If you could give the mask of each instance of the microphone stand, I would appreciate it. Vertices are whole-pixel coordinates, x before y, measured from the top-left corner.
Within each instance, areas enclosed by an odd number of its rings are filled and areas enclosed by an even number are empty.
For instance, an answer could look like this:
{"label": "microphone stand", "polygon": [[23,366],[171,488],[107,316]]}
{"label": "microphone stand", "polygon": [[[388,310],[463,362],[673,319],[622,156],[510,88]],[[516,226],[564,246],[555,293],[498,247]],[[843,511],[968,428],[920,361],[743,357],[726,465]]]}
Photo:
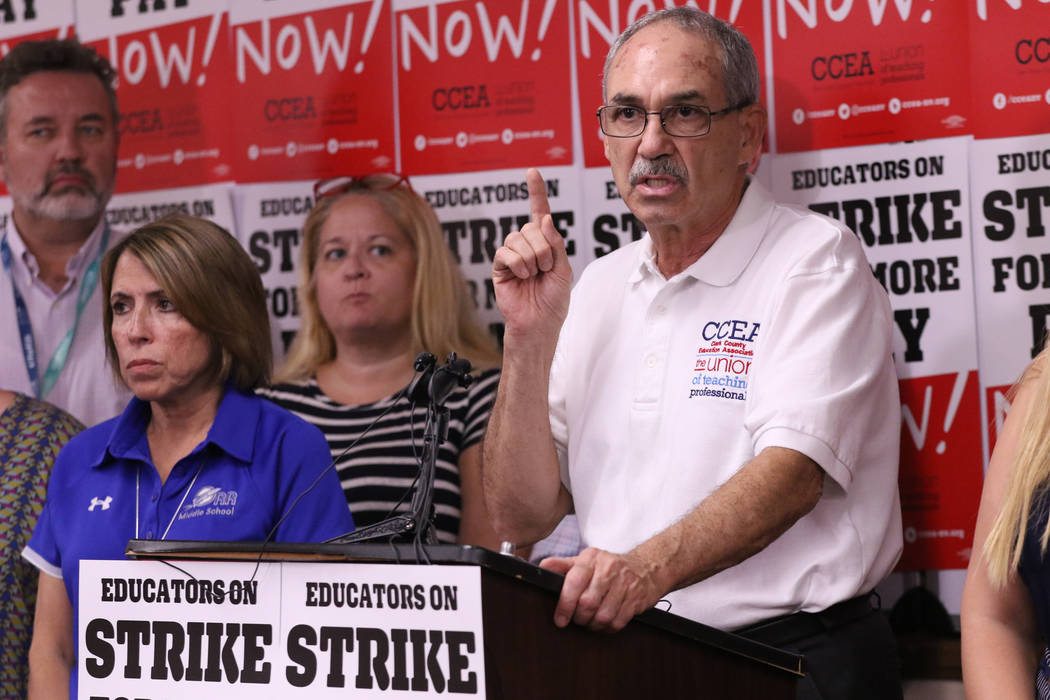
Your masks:
{"label": "microphone stand", "polygon": [[467,388],[474,378],[469,375],[471,363],[451,353],[442,367],[435,367],[437,361],[431,353],[421,353],[416,359],[414,367],[420,374],[407,392],[413,403],[426,401],[427,405],[420,470],[414,491],[409,513],[394,515],[374,524],[328,540],[325,543],[348,544],[380,539],[386,540],[395,539],[426,544],[435,544],[433,496],[438,449],[448,436],[449,410],[444,404],[450,394],[458,387]]}

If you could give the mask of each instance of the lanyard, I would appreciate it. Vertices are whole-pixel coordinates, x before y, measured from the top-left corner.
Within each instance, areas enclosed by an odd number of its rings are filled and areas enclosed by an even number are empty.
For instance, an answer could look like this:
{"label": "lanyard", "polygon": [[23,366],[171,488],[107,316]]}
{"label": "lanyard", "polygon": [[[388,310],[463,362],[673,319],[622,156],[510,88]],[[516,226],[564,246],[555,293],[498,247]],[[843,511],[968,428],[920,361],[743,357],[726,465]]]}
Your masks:
{"label": "lanyard", "polygon": [[56,382],[66,362],[81,316],[91,297],[97,282],[101,259],[108,245],[110,230],[106,222],[98,252],[84,273],[78,293],[76,313],[72,326],[60,341],[48,363],[42,382],[39,376],[39,367],[35,339],[26,303],[16,284],[12,264],[13,257],[8,244],[6,232],[0,239],[0,256],[4,269],[10,277],[22,351],[34,395],[39,399],[45,398]]}

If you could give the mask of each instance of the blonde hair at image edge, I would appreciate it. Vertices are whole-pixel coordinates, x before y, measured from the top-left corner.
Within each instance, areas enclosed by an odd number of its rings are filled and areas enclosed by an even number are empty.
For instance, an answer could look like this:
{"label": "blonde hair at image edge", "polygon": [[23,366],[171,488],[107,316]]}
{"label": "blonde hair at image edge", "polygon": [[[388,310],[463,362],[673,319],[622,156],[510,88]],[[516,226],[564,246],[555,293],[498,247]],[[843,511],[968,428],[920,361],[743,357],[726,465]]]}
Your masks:
{"label": "blonde hair at image edge", "polygon": [[340,195],[319,198],[305,221],[299,262],[299,294],[302,306],[301,326],[285,360],[275,374],[275,382],[302,380],[313,375],[319,367],[335,358],[336,343],[319,310],[314,277],[321,230],[333,205],[345,196],[364,195],[376,200],[410,242],[416,254],[416,266],[412,298],[411,325],[413,352],[430,351],[441,361],[452,351],[469,360],[476,369],[486,369],[499,366],[500,356],[493,339],[479,323],[476,310],[465,281],[443,238],[440,225],[433,211],[425,200],[407,187],[400,186],[387,190],[356,188]]}
{"label": "blonde hair at image edge", "polygon": [[[989,578],[995,586],[1002,587],[1018,566],[1033,505],[1043,504],[1050,490],[1050,368],[1046,367],[1050,359],[1050,347],[1045,347],[1032,363],[1019,384],[1037,382],[1033,388],[1034,396],[1022,430],[1010,481],[1004,501],[985,543],[983,552],[987,565]],[[1050,542],[1050,519],[1040,536],[1041,550],[1044,554]]]}

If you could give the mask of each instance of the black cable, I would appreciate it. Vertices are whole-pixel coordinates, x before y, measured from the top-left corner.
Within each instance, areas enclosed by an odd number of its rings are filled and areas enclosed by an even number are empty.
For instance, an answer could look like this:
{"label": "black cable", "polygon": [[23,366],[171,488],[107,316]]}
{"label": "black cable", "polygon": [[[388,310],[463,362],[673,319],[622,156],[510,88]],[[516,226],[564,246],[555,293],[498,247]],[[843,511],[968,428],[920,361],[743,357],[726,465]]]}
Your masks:
{"label": "black cable", "polygon": [[199,579],[177,565],[166,559],[161,559],[160,561],[170,567],[178,571],[190,579],[195,581],[199,581]]}
{"label": "black cable", "polygon": [[[422,463],[422,458],[416,450],[415,442],[414,421],[414,412],[418,405],[410,395],[410,443],[415,461],[419,468],[413,480],[407,488],[401,494],[399,498],[385,515],[383,519],[387,519],[397,514],[397,510],[405,501],[406,496],[414,491],[421,475]],[[430,424],[430,416],[428,411],[423,430],[425,436],[426,431]]]}

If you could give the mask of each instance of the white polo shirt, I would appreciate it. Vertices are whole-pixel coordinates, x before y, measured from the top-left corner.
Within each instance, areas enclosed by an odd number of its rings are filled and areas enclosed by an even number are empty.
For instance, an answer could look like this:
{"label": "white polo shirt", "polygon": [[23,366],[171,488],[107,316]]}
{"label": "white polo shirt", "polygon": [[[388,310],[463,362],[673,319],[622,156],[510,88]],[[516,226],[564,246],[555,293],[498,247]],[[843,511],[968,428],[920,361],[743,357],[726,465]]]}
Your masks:
{"label": "white polo shirt", "polygon": [[551,424],[562,465],[562,479],[572,494],[585,544],[624,553],[681,518],[767,446],[789,447],[812,457],[826,472],[823,496],[816,507],[763,551],[710,579],[667,595],[673,613],[724,629],[734,629],[770,617],[802,610],[815,612],[871,589],[890,572],[901,551],[901,518],[897,482],[900,421],[898,386],[891,353],[892,317],[887,297],[873,276],[856,236],[838,222],[806,210],[776,204],[759,182],[752,180],[728,229],[696,263],[668,280],[657,269],[649,236],[590,264],[575,287],[555,356],[550,389]]}
{"label": "white polo shirt", "polygon": [[[65,363],[54,386],[42,399],[65,410],[89,427],[121,413],[131,396],[131,392],[116,383],[106,360],[102,323],[101,283],[96,282],[94,291],[83,311]],[[14,281],[25,302],[30,319],[39,363],[39,377],[43,376],[56,347],[72,326],[76,317],[79,290],[85,272],[98,253],[104,225],[101,220],[77,253],[69,261],[66,267],[67,283],[57,294],[39,278],[39,267],[8,215],[6,233],[11,252]],[[0,265],[0,355],[5,359],[0,364],[0,388],[18,391],[30,396],[34,395],[22,350],[11,278]],[[115,231],[108,242],[112,246],[121,239]]]}

